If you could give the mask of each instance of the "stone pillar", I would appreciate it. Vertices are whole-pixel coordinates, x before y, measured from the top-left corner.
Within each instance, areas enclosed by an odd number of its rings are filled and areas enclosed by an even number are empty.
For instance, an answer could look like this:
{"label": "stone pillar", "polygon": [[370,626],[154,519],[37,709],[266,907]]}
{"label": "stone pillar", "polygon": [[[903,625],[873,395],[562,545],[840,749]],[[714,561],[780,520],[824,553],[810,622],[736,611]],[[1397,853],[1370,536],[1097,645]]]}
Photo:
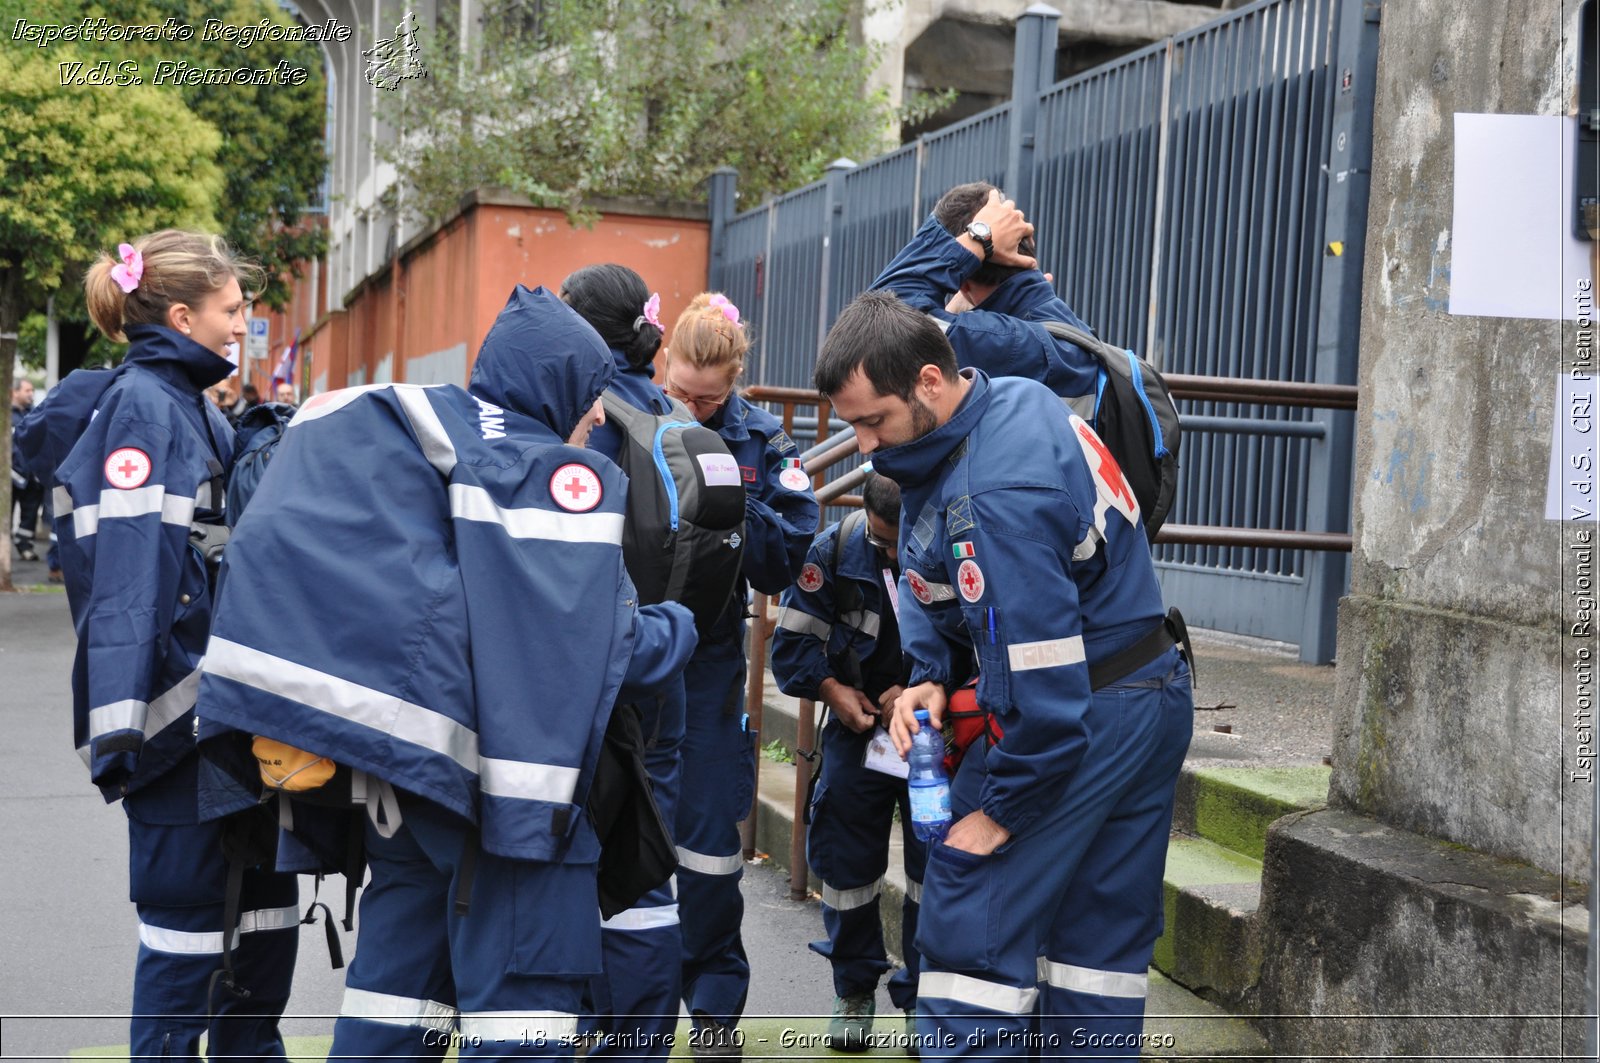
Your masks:
{"label": "stone pillar", "polygon": [[[1454,114],[1468,112],[1565,116],[1573,110],[1577,3],[1570,0],[1411,0],[1383,5],[1362,313],[1351,592],[1339,614],[1337,725],[1329,810],[1280,821],[1269,837],[1262,910],[1267,945],[1260,1001],[1263,1014],[1329,1018],[1269,1020],[1275,1051],[1314,1054],[1551,1054],[1577,1050],[1582,1027],[1546,1017],[1582,1012],[1594,782],[1571,778],[1578,761],[1570,628],[1577,529],[1543,520],[1556,371],[1575,343],[1576,326],[1550,321],[1451,316],[1448,312],[1454,196]],[[1496,1019],[1363,1018],[1332,1021],[1333,1016],[1424,1016],[1496,1014]]]}

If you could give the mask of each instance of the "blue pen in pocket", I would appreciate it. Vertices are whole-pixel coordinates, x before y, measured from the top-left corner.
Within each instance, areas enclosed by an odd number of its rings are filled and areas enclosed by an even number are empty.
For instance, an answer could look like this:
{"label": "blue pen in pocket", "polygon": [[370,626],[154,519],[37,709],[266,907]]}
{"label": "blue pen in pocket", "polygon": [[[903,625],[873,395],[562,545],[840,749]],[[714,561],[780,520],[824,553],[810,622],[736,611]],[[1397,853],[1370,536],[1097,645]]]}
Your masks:
{"label": "blue pen in pocket", "polygon": [[995,611],[993,607],[988,607],[987,612],[987,619],[989,642],[993,646],[996,642],[996,626]]}

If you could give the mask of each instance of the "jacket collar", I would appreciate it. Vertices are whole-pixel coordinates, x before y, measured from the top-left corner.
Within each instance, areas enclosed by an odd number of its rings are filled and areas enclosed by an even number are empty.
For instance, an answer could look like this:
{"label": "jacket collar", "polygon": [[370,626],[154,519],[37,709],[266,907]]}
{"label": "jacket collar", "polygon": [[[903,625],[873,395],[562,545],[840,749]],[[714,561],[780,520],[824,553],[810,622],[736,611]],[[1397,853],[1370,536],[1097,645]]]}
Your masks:
{"label": "jacket collar", "polygon": [[[1042,273],[1037,270],[1027,270],[1007,278],[980,306],[980,310],[1038,321],[1038,311],[1060,301],[1059,297]],[[1065,303],[1060,303],[1061,310],[1066,311]]]}
{"label": "jacket collar", "polygon": [[972,383],[967,393],[949,420],[925,435],[904,444],[873,452],[871,459],[874,469],[892,478],[903,487],[919,486],[936,478],[946,460],[953,464],[959,456],[961,446],[987,409],[990,401],[989,376],[981,370],[968,368],[959,372]]}
{"label": "jacket collar", "polygon": [[748,439],[750,434],[747,422],[748,406],[735,389],[721,409],[706,423],[706,427],[718,432],[725,441],[736,442]]}
{"label": "jacket collar", "polygon": [[124,328],[130,344],[124,363],[138,366],[155,374],[176,388],[197,395],[203,390],[227,378],[234,368],[231,362],[166,325],[136,324]]}

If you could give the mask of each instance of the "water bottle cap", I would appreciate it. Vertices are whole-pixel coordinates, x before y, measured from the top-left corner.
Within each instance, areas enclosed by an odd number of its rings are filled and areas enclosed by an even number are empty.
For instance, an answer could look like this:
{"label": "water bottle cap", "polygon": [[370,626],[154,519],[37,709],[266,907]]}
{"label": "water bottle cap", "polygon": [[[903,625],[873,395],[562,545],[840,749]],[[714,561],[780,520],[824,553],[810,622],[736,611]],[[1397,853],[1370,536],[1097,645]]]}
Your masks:
{"label": "water bottle cap", "polygon": [[930,716],[929,711],[925,709],[920,709],[914,711],[914,718],[920,723],[925,723],[929,722]]}

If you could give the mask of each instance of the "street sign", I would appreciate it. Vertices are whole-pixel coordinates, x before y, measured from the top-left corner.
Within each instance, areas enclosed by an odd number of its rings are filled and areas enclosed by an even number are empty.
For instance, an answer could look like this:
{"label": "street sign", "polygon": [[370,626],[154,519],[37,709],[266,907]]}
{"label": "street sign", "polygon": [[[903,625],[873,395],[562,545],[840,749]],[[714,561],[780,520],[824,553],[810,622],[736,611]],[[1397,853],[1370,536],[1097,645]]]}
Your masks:
{"label": "street sign", "polygon": [[249,317],[247,321],[248,330],[246,354],[249,359],[265,359],[268,355],[268,343],[269,321],[266,317]]}

